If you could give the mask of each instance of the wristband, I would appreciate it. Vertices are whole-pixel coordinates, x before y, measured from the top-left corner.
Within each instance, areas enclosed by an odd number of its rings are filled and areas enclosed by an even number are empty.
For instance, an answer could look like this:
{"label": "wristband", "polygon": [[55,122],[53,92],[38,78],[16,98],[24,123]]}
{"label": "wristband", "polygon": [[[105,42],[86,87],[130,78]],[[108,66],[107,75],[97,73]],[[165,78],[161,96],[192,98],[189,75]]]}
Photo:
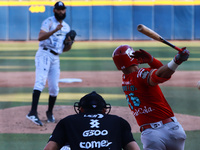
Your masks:
{"label": "wristband", "polygon": [[174,71],[176,70],[179,65],[174,62],[174,60],[171,60],[167,65],[169,66],[167,67]]}

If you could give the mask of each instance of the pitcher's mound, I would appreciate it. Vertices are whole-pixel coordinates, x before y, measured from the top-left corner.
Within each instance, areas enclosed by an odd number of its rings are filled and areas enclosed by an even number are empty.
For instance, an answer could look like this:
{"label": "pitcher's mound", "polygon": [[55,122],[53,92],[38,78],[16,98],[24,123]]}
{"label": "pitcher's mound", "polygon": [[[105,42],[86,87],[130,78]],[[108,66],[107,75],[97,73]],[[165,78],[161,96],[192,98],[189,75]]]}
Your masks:
{"label": "pitcher's mound", "polygon": [[[0,133],[48,133],[52,133],[52,132],[55,127],[57,122],[68,115],[75,114],[73,106],[70,106],[56,105],[54,109],[54,116],[56,119],[56,123],[47,123],[46,119],[46,115],[47,106],[45,105],[39,105],[38,108],[38,115],[41,120],[43,124],[43,126],[38,126],[30,121],[26,117],[30,109],[30,106],[12,107],[13,108],[1,109],[0,112]],[[139,128],[134,117],[128,107],[122,107],[112,106],[111,113],[109,114],[114,114],[120,116],[125,119],[130,123],[132,128],[132,132],[139,132]],[[199,127],[200,121],[200,117],[187,115],[177,114],[175,114],[176,117],[186,131],[195,130],[200,130],[200,125]]]}

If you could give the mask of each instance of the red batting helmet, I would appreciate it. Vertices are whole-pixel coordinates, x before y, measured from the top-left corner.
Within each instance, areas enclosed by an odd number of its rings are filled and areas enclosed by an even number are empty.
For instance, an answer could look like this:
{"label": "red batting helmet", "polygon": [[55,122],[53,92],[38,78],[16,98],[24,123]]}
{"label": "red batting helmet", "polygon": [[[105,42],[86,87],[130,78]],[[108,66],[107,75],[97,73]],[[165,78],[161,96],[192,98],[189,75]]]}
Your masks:
{"label": "red batting helmet", "polygon": [[128,45],[122,45],[118,47],[117,47],[114,51],[112,55],[113,60],[118,70],[122,70],[132,65],[138,65],[137,59],[132,58],[130,55],[134,52],[133,48]]}

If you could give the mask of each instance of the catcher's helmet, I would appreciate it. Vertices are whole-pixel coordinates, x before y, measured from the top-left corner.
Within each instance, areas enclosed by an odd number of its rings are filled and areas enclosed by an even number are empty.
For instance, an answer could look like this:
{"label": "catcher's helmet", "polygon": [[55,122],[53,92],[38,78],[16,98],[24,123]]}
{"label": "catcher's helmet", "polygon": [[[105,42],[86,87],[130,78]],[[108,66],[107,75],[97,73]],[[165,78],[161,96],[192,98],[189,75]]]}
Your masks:
{"label": "catcher's helmet", "polygon": [[76,113],[82,113],[80,112],[80,108],[81,106],[84,110],[84,112],[95,113],[103,113],[104,108],[109,110],[104,113],[108,114],[109,113],[111,109],[111,105],[106,103],[104,99],[98,94],[94,91],[90,93],[81,98],[79,102],[75,102],[74,105],[74,109]]}
{"label": "catcher's helmet", "polygon": [[130,55],[134,52],[133,48],[128,45],[121,45],[115,49],[112,55],[113,60],[118,70],[122,70],[132,65],[138,65],[138,63],[137,59],[132,58]]}

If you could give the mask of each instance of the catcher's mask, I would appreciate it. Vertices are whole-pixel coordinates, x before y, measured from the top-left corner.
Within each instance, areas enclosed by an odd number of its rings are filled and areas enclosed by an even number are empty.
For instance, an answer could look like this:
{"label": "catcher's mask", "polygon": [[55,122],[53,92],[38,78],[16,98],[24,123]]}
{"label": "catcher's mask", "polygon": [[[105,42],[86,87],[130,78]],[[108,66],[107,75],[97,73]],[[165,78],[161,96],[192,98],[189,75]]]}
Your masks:
{"label": "catcher's mask", "polygon": [[82,108],[83,109],[85,113],[102,113],[109,114],[111,109],[111,105],[106,103],[104,99],[98,94],[94,91],[90,93],[81,98],[79,102],[75,102],[74,105],[74,109],[77,114],[82,112],[81,111],[80,108]]}
{"label": "catcher's mask", "polygon": [[134,52],[133,48],[128,45],[121,45],[115,49],[112,55],[113,60],[118,70],[122,70],[132,65],[138,65],[138,63],[137,59],[132,58],[130,55],[132,55],[133,51]]}

